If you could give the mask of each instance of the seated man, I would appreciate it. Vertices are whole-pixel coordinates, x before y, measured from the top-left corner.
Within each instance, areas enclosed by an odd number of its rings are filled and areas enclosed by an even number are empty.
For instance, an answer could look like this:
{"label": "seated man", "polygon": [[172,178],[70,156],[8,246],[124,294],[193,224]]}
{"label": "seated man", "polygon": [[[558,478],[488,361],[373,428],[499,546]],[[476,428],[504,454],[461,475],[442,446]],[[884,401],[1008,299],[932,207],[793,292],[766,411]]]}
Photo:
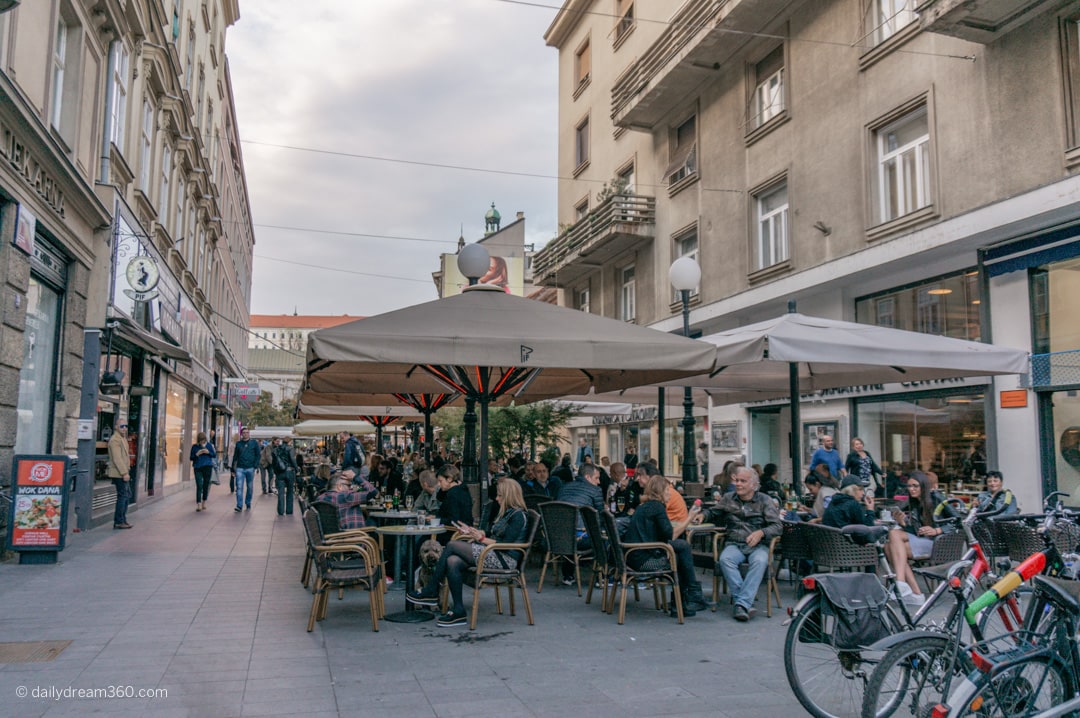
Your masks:
{"label": "seated man", "polygon": [[555,476],[549,475],[547,465],[539,461],[533,468],[533,477],[531,481],[526,482],[524,489],[525,495],[536,494],[541,494],[547,496],[552,500],[555,500],[559,493],[564,482]]}
{"label": "seated man", "polygon": [[[599,513],[604,510],[603,494],[599,484],[600,479],[598,468],[590,462],[582,465],[580,478],[562,485],[557,500],[580,506],[587,506],[594,509]],[[579,514],[577,520],[577,549],[583,551],[591,548],[591,543],[585,529],[583,520]],[[562,581],[564,585],[573,585],[575,581],[572,565],[568,562],[562,561]]]}
{"label": "seated man", "polygon": [[365,480],[360,480],[360,488],[356,489],[353,483],[355,475],[354,469],[348,468],[331,476],[329,483],[330,489],[318,496],[317,500],[332,503],[337,507],[339,528],[343,530],[362,528],[366,525],[362,507],[369,499],[377,493],[377,489]]}
{"label": "seated man", "polygon": [[[778,509],[770,497],[758,491],[759,478],[753,469],[741,465],[735,472],[731,482],[735,487],[734,494],[725,494],[711,511],[710,516],[713,522],[727,528],[726,543],[719,560],[720,567],[729,586],[735,603],[733,611],[734,618],[742,623],[749,620],[756,614],[753,605],[761,581],[767,569],[769,541],[782,534],[782,525]],[[748,562],[749,568],[744,579],[738,568],[744,561]]]}
{"label": "seated man", "polygon": [[987,491],[980,493],[976,500],[977,509],[981,512],[996,510],[1004,507],[1003,515],[1007,515],[1019,513],[1018,502],[1010,490],[1003,487],[1003,476],[1001,472],[996,470],[987,472],[986,477],[986,483]]}
{"label": "seated man", "polygon": [[440,502],[437,495],[440,487],[438,479],[434,471],[428,470],[424,470],[419,475],[418,479],[421,489],[419,494],[414,501],[414,510],[418,511],[424,511],[431,514],[437,514],[440,506]]}
{"label": "seated man", "polygon": [[615,462],[610,467],[612,482],[608,489],[606,499],[610,511],[617,516],[625,514],[627,507],[631,506],[632,500],[633,487],[636,483],[628,475],[624,464],[620,462]]}

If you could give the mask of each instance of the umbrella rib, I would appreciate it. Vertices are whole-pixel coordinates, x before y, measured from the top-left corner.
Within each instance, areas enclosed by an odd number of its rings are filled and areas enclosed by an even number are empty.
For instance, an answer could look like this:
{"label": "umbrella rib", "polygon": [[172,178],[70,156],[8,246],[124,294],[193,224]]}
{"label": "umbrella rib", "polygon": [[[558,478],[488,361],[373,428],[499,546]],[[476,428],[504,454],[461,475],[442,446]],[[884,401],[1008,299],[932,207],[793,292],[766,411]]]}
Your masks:
{"label": "umbrella rib", "polygon": [[518,388],[514,393],[515,398],[516,397],[520,396],[531,384],[542,371],[542,367],[531,369],[526,371],[530,374],[521,383]]}

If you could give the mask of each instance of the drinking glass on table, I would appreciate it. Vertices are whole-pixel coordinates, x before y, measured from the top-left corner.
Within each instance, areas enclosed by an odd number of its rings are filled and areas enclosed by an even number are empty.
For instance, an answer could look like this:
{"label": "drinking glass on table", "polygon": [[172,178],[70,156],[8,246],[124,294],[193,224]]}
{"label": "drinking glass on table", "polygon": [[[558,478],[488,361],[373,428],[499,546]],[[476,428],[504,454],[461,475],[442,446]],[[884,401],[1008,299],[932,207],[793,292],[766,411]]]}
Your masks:
{"label": "drinking glass on table", "polygon": [[625,499],[619,496],[616,500],[616,507],[618,513],[622,513],[625,508]]}
{"label": "drinking glass on table", "polygon": [[414,504],[414,500],[412,496],[406,496],[405,503],[405,507],[407,511],[411,511]]}

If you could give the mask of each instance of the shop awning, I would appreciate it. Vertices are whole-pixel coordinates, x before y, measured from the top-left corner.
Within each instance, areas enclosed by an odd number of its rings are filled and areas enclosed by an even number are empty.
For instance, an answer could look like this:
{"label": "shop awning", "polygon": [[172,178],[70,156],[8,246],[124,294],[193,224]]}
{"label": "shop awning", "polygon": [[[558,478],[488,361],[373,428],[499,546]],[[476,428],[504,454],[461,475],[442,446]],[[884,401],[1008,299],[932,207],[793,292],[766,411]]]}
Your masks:
{"label": "shop awning", "polygon": [[222,414],[232,416],[233,412],[226,402],[220,399],[212,399],[210,402],[210,406],[212,410]]}
{"label": "shop awning", "polygon": [[156,337],[124,317],[117,317],[118,324],[115,331],[119,337],[141,348],[146,352],[166,358],[170,358],[182,363],[191,363],[192,358],[189,352],[163,339]]}

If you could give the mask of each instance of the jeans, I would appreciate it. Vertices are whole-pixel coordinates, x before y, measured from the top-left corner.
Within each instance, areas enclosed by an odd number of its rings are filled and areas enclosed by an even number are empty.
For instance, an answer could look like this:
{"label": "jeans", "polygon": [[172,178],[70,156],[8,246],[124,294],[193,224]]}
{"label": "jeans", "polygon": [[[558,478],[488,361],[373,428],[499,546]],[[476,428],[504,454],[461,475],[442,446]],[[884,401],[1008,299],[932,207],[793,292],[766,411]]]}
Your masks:
{"label": "jeans", "polygon": [[114,478],[113,483],[116,490],[116,504],[114,514],[114,525],[127,523],[126,512],[131,498],[130,481],[126,481],[120,478]]}
{"label": "jeans", "polygon": [[434,569],[432,578],[419,595],[431,598],[437,597],[441,583],[445,578],[447,582],[451,599],[451,610],[458,615],[465,613],[462,595],[463,579],[469,567],[477,565],[473,556],[472,543],[463,541],[452,541],[444,549]]}
{"label": "jeans", "polygon": [[197,503],[206,501],[208,496],[209,486],[212,480],[213,466],[199,467],[194,469],[196,488],[196,499]]}
{"label": "jeans", "polygon": [[286,474],[277,476],[276,483],[278,495],[277,510],[278,515],[292,515],[294,503],[295,479],[291,472]]}
{"label": "jeans", "polygon": [[246,487],[246,506],[250,508],[252,499],[254,474],[255,468],[242,468],[238,467],[235,471],[236,479],[236,504],[238,508],[242,508],[245,503],[245,485]]}
{"label": "jeans", "polygon": [[264,494],[268,492],[272,488],[270,480],[270,471],[268,467],[261,467],[260,469],[261,489]]}
{"label": "jeans", "polygon": [[[730,588],[735,604],[750,610],[755,599],[759,587],[768,567],[768,547],[764,541],[753,548],[748,556],[744,554],[739,545],[729,544],[723,549],[719,561],[721,570]],[[739,567],[745,560],[749,565],[745,579],[740,575]]]}

